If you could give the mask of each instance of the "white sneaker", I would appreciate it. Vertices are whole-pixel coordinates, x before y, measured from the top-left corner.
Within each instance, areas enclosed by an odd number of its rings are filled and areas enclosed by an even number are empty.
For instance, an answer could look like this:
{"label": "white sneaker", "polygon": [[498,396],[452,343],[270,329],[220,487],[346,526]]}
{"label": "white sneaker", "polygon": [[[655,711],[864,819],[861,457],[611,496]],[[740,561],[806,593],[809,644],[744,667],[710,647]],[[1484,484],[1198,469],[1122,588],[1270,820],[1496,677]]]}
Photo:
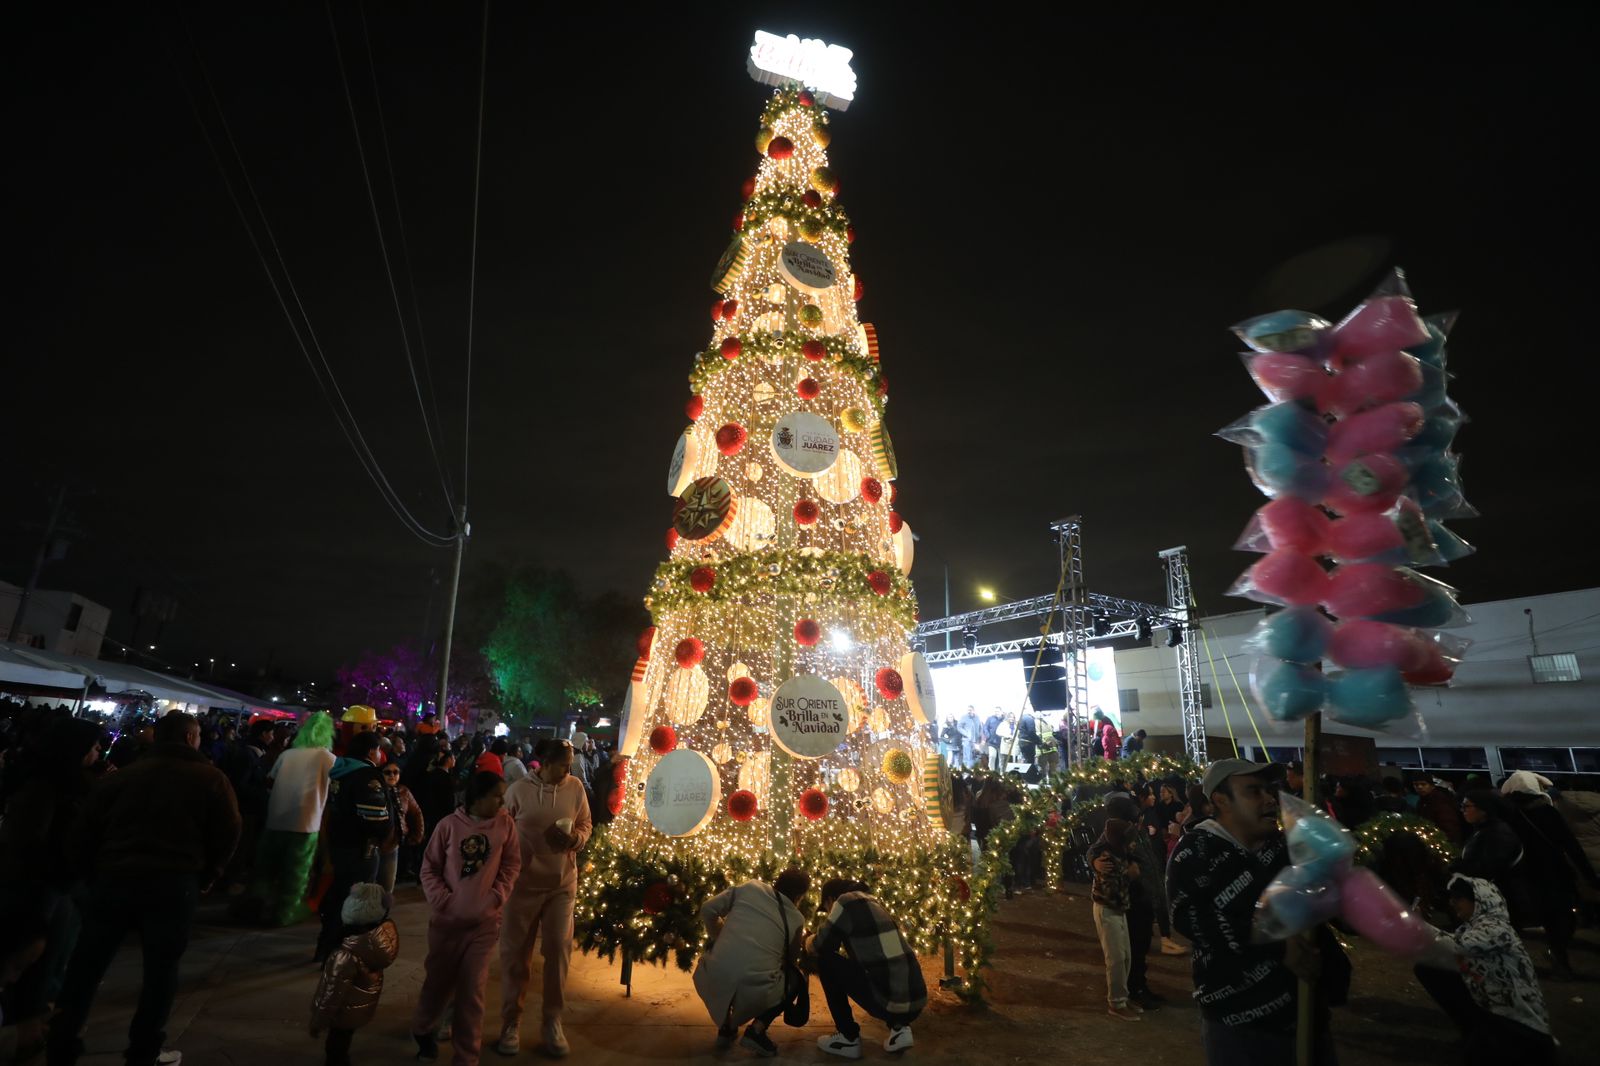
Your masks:
{"label": "white sneaker", "polygon": [[495,1046],[495,1050],[502,1055],[510,1056],[518,1054],[520,1050],[520,1031],[514,1027],[509,1027],[501,1033],[499,1040]]}
{"label": "white sneaker", "polygon": [[859,1038],[852,1040],[846,1038],[836,1032],[830,1036],[818,1038],[817,1045],[819,1049],[829,1054],[852,1060],[861,1058],[861,1044]]}
{"label": "white sneaker", "polygon": [[909,1024],[896,1028],[891,1028],[889,1035],[883,1045],[886,1052],[893,1053],[901,1052],[911,1048],[914,1044],[913,1034]]}
{"label": "white sneaker", "polygon": [[569,1052],[570,1048],[562,1030],[560,1019],[549,1019],[544,1022],[544,1051],[552,1057],[565,1057]]}
{"label": "white sneaker", "polygon": [[174,1049],[162,1049],[155,1060],[158,1066],[179,1066],[182,1060],[182,1053]]}
{"label": "white sneaker", "polygon": [[1161,955],[1179,956],[1188,954],[1189,950],[1186,946],[1178,943],[1169,937],[1162,937],[1160,943]]}

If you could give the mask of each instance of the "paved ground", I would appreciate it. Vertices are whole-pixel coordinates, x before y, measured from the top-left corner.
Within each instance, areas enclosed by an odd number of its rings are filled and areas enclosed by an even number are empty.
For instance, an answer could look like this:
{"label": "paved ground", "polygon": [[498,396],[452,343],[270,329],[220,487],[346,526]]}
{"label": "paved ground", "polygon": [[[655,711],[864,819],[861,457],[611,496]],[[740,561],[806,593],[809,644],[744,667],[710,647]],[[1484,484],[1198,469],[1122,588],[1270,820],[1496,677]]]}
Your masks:
{"label": "paved ground", "polygon": [[[1105,1015],[1103,971],[1088,902],[1082,895],[1034,892],[1003,904],[995,922],[996,962],[988,1005],[971,1007],[940,991],[915,1027],[915,1060],[953,1065],[1067,1061],[1077,1064],[1191,1064],[1199,1062],[1197,1012],[1187,1004],[1187,958],[1151,957],[1152,982],[1173,998],[1172,1005],[1138,1023],[1120,1022]],[[308,962],[315,930],[309,925],[274,932],[246,931],[225,924],[221,900],[206,903],[184,964],[184,985],[170,1025],[169,1043],[183,1051],[189,1066],[296,1066],[321,1062],[321,1047],[306,1034],[307,1005],[318,971]],[[580,955],[573,963],[567,1027],[575,1063],[714,1062],[711,1025],[687,977],[674,968],[638,967],[631,998],[624,996],[617,967]],[[1398,1062],[1411,1066],[1456,1062],[1454,1034],[1401,965],[1357,948],[1352,1004],[1335,1014],[1343,1066]],[[390,1063],[412,1058],[407,1022],[421,979],[425,910],[415,889],[400,889],[396,912],[402,935],[401,957],[388,974],[379,1019],[356,1035],[356,1063]],[[107,977],[90,1028],[85,1066],[117,1064],[138,981],[138,951],[130,944]],[[1600,982],[1546,983],[1546,992],[1569,1063],[1592,1062],[1580,1041],[1592,1004],[1600,1004]],[[832,1031],[820,994],[813,985],[814,1024],[802,1030],[774,1027],[782,1061],[823,1061],[813,1040]],[[1600,978],[1600,946],[1591,934],[1575,956],[1579,969]],[[497,1019],[498,981],[491,976],[489,1026]],[[865,1035],[881,1040],[883,1027],[869,1021]],[[735,1061],[753,1057],[737,1047],[723,1058]],[[928,962],[930,988],[938,979],[936,959]],[[879,1046],[867,1046],[866,1059],[886,1057]],[[501,1061],[490,1047],[484,1063]]]}

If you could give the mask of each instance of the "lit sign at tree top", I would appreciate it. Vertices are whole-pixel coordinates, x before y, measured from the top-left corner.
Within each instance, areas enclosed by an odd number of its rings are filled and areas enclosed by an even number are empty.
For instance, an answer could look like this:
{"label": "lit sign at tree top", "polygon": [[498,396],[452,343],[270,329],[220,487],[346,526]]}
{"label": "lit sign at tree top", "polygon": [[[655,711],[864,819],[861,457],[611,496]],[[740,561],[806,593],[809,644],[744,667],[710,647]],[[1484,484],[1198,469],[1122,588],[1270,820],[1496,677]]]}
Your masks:
{"label": "lit sign at tree top", "polygon": [[747,65],[748,72],[758,83],[775,86],[798,83],[815,91],[818,105],[844,111],[855,98],[856,76],[849,63],[854,54],[851,50],[816,39],[801,39],[792,34],[785,37],[757,30]]}

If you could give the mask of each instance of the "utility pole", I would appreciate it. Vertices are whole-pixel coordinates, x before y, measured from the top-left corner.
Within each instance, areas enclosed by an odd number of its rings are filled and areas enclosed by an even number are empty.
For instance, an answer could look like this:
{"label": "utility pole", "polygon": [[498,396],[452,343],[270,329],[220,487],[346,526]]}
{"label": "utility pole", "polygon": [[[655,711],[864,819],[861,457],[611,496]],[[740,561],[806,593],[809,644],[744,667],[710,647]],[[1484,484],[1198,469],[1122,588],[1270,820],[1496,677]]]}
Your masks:
{"label": "utility pole", "polygon": [[455,535],[456,546],[449,591],[445,606],[445,621],[439,671],[438,696],[436,708],[441,728],[446,724],[449,667],[462,560],[465,543],[470,534],[470,527],[466,520],[466,507],[464,503],[458,508]]}
{"label": "utility pole", "polygon": [[13,642],[21,643],[22,629],[31,597],[36,590],[46,561],[48,557],[54,533],[67,495],[67,486],[63,485],[58,491],[50,512],[30,574],[20,596],[9,632],[9,639]]}

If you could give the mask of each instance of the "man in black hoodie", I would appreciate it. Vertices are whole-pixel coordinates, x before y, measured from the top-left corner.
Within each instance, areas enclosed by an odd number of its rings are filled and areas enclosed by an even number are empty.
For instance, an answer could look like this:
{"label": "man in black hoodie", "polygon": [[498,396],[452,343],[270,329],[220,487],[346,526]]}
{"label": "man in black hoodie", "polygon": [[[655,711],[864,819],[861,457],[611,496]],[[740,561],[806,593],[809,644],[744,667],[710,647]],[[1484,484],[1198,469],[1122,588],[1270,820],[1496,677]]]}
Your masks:
{"label": "man in black hoodie", "polygon": [[[1183,836],[1171,856],[1166,879],[1175,928],[1191,940],[1194,997],[1202,1012],[1202,1034],[1207,1066],[1292,1066],[1296,1058],[1297,974],[1313,976],[1318,959],[1298,943],[1253,944],[1250,931],[1256,902],[1274,875],[1288,864],[1287,849],[1278,822],[1278,767],[1229,758],[1210,764],[1200,787],[1213,806],[1213,815]],[[1325,1014],[1318,1019],[1315,1062],[1321,1064],[1335,1061]]]}
{"label": "man in black hoodie", "polygon": [[318,910],[322,924],[315,958],[321,962],[341,942],[341,907],[353,884],[373,881],[379,867],[379,849],[391,827],[387,798],[378,764],[380,739],[376,733],[364,732],[351,739],[346,755],[338,759],[331,771],[330,792],[324,811],[324,828],[333,878]]}

